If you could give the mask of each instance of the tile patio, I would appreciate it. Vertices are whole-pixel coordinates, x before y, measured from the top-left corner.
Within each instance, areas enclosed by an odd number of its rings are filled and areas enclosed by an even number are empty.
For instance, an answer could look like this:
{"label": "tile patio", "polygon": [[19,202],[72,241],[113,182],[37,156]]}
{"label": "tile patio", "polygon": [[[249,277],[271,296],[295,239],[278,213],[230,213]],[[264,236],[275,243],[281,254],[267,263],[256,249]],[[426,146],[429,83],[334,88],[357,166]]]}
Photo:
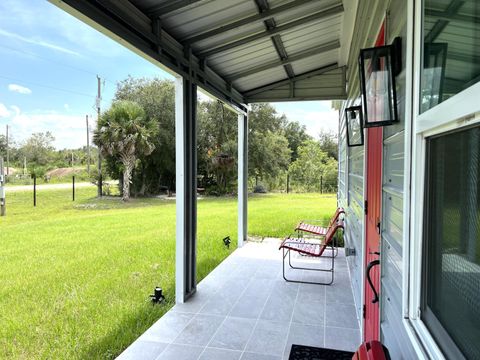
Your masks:
{"label": "tile patio", "polygon": [[[184,304],[176,305],[121,354],[118,359],[162,360],[167,359],[182,360],[233,359],[278,360],[287,359],[292,343],[354,351],[360,343],[359,323],[356,315],[347,264],[341,248],[335,263],[335,282],[329,286],[287,283],[282,276],[281,253],[278,249],[279,241],[271,238],[260,243],[249,242],[242,248],[235,251],[201,282],[194,297]],[[298,271],[289,275],[311,280],[314,275],[318,280],[327,274]],[[309,262],[304,256],[296,259]]]}

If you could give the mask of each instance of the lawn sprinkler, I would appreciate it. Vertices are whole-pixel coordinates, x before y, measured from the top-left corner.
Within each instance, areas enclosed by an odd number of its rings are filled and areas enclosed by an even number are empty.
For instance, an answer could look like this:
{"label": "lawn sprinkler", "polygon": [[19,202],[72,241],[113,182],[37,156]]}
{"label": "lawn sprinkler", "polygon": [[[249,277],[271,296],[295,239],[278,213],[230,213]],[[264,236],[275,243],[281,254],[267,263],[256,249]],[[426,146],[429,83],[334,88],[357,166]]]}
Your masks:
{"label": "lawn sprinkler", "polygon": [[162,293],[162,288],[161,288],[157,286],[154,290],[154,294],[150,295],[151,300],[153,304],[158,304],[163,302],[165,298]]}
{"label": "lawn sprinkler", "polygon": [[223,237],[223,242],[226,247],[229,248],[231,241],[230,237],[228,236],[224,238]]}

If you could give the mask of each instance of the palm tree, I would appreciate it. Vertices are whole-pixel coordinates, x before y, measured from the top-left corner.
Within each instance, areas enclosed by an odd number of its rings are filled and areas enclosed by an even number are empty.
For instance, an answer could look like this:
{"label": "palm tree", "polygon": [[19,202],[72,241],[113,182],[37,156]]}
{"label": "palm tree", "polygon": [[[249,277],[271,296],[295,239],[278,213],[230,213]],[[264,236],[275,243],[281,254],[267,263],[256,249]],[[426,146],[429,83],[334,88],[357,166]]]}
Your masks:
{"label": "palm tree", "polygon": [[120,158],[123,169],[123,193],[122,197],[123,201],[128,201],[130,197],[130,187],[132,176],[136,161],[139,156],[143,156],[151,154],[155,147],[153,143],[153,139],[157,133],[157,125],[155,121],[147,117],[142,107],[135,102],[129,101],[117,101],[112,104],[110,109],[103,114],[98,121],[97,128],[94,133],[94,143],[101,148],[103,153]]}

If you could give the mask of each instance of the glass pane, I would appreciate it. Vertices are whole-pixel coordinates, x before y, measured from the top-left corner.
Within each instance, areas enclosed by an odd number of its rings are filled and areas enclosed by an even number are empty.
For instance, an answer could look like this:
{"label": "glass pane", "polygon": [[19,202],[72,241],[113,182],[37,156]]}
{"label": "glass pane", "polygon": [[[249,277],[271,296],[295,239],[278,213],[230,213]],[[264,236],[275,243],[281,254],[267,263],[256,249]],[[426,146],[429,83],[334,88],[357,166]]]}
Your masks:
{"label": "glass pane", "polygon": [[363,140],[361,122],[360,107],[356,110],[347,111],[347,120],[348,142],[350,146],[360,145],[363,144]]}
{"label": "glass pane", "polygon": [[392,80],[392,61],[389,47],[379,47],[381,48],[366,49],[362,50],[361,54],[363,70],[361,78],[364,88],[362,91],[365,122],[371,124],[385,122],[392,122],[397,120],[394,111],[395,102],[393,85]]}
{"label": "glass pane", "polygon": [[[439,325],[424,319],[441,347],[446,345],[437,335],[445,331],[467,358],[480,359],[480,183],[480,126],[429,140],[427,197],[426,236],[427,245],[426,250],[425,305],[434,315],[443,329],[439,331]],[[448,353],[450,349],[443,349]]]}
{"label": "glass pane", "polygon": [[451,0],[424,0],[424,15],[423,28],[424,44],[421,103],[421,112],[425,111],[474,84],[480,80],[480,1],[476,0],[455,1]]}

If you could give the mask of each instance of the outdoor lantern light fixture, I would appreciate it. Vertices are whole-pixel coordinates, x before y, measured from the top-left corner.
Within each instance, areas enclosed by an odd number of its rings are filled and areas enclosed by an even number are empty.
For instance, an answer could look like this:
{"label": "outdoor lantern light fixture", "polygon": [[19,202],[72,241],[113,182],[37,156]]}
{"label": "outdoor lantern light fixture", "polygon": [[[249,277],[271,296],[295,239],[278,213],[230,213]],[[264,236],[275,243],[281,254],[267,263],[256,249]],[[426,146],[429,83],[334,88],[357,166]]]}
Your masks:
{"label": "outdoor lantern light fixture", "polygon": [[363,123],[362,110],[361,106],[353,106],[345,109],[346,124],[347,132],[347,142],[348,146],[352,147],[357,146],[361,146],[364,144]]}
{"label": "outdoor lantern light fixture", "polygon": [[383,46],[365,49],[360,50],[359,62],[360,82],[362,96],[363,118],[365,127],[373,127],[389,125],[398,121],[395,78],[398,74],[401,68],[401,38],[396,38],[392,45]]}

